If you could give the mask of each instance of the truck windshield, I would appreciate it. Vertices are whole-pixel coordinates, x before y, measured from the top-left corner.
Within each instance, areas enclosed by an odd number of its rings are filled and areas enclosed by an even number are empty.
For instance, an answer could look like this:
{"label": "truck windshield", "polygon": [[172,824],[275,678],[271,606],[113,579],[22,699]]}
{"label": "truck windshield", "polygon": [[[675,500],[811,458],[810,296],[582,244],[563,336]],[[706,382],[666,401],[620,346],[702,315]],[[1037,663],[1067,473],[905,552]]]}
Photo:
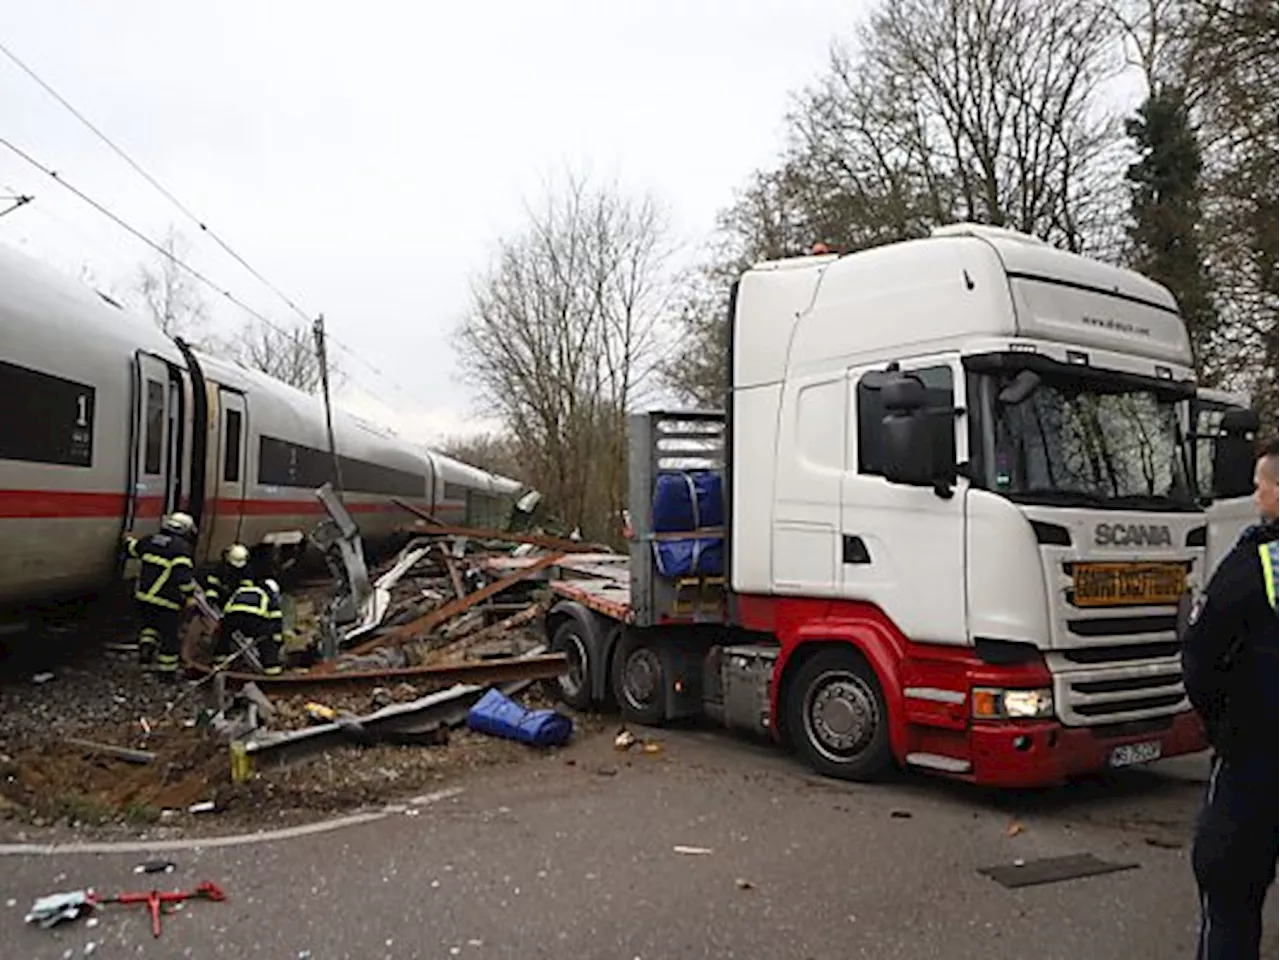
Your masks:
{"label": "truck windshield", "polygon": [[988,481],[993,489],[1017,501],[1127,509],[1170,510],[1195,509],[1195,501],[1187,481],[1177,413],[1177,400],[1153,390],[1091,379],[1026,373],[995,376],[994,455]]}

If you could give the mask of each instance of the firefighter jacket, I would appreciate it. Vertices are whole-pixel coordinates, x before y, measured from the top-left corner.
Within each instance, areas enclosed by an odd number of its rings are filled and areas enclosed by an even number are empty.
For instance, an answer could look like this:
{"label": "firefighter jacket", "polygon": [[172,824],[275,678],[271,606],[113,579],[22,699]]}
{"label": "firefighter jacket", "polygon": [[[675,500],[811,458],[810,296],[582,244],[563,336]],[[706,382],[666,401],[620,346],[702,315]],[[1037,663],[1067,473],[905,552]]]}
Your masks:
{"label": "firefighter jacket", "polygon": [[229,597],[223,610],[224,628],[238,631],[255,638],[266,638],[278,641],[282,640],[283,624],[283,615],[278,599],[273,592],[247,578],[242,578]]}
{"label": "firefighter jacket", "polygon": [[1183,677],[1189,699],[1203,721],[1211,743],[1221,755],[1275,756],[1278,750],[1275,725],[1280,703],[1276,605],[1277,527],[1275,521],[1249,528],[1221,562],[1201,595],[1194,601],[1181,639]]}
{"label": "firefighter jacket", "polygon": [[216,605],[223,605],[229,598],[230,594],[244,576],[244,568],[235,568],[224,560],[219,566],[206,576],[205,592],[210,601]]}
{"label": "firefighter jacket", "polygon": [[191,546],[185,538],[175,533],[161,531],[142,538],[127,537],[125,542],[128,555],[141,561],[141,566],[135,589],[135,600],[170,610],[180,610],[197,587],[194,575]]}

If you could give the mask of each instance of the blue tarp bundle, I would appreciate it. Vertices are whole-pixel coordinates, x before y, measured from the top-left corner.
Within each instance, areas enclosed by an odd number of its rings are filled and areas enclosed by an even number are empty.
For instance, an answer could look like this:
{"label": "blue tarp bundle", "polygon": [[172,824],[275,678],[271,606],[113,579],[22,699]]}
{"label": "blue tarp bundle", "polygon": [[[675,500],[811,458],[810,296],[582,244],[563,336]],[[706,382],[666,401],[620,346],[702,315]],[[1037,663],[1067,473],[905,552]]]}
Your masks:
{"label": "blue tarp bundle", "polygon": [[572,733],[573,725],[571,719],[551,709],[530,710],[491,688],[468,712],[467,724],[470,729],[534,746],[553,746],[567,743]]}
{"label": "blue tarp bundle", "polygon": [[660,472],[656,479],[653,503],[653,528],[656,533],[691,533],[689,538],[655,541],[654,546],[656,566],[660,574],[667,577],[702,575],[718,576],[724,573],[723,536],[696,536],[694,531],[723,526],[724,518],[722,483],[720,476],[712,471]]}
{"label": "blue tarp bundle", "polygon": [[653,528],[655,532],[692,532],[700,528],[722,526],[724,522],[723,496],[721,478],[714,471],[664,471],[657,474],[653,505]]}

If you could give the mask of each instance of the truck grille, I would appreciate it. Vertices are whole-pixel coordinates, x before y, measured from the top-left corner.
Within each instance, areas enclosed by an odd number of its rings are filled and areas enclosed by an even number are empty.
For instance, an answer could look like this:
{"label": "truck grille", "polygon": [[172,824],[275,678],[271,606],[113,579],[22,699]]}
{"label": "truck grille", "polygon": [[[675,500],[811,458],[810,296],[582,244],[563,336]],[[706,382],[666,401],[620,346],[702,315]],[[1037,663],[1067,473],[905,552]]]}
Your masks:
{"label": "truck grille", "polygon": [[1047,658],[1054,680],[1055,700],[1060,717],[1068,726],[1090,726],[1140,720],[1172,715],[1188,708],[1181,675],[1177,643],[1154,643],[1053,652]]}

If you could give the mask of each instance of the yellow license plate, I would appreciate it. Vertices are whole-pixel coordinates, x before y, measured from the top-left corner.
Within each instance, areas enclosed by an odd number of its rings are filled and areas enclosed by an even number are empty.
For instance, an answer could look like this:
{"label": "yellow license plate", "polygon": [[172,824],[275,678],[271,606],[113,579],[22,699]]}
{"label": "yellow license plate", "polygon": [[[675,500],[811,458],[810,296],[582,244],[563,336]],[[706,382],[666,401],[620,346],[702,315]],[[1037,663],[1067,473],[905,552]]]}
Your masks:
{"label": "yellow license plate", "polygon": [[1075,606],[1083,607],[1151,605],[1177,604],[1186,588],[1186,568],[1180,564],[1099,564],[1075,564],[1073,572]]}

